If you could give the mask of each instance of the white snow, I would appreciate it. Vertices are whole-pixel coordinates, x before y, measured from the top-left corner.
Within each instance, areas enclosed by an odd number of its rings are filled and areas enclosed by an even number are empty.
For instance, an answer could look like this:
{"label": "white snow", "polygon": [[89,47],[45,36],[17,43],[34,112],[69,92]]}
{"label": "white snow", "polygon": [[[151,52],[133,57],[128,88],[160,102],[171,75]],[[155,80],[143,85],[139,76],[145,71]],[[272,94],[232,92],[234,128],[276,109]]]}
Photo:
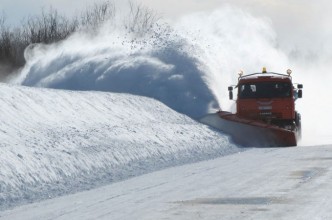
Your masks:
{"label": "white snow", "polygon": [[237,147],[231,144],[228,137],[210,129],[184,115],[177,113],[154,99],[124,94],[117,94],[98,92],[76,92],[33,88],[0,84],[0,120],[1,124],[0,131],[0,209],[11,206],[84,190],[121,180],[134,176],[171,166],[213,158],[239,151]]}
{"label": "white snow", "polygon": [[332,191],[332,159],[331,146],[316,146],[314,147],[280,148],[270,149],[254,149],[208,161],[168,169],[148,174],[128,180],[93,190],[20,207],[0,213],[0,219],[8,219],[15,220],[54,219],[61,220],[110,219],[114,220],[131,219],[151,220],[156,219],[177,219],[181,220],[196,219],[282,219],[332,219],[331,207],[332,203],[331,195]]}

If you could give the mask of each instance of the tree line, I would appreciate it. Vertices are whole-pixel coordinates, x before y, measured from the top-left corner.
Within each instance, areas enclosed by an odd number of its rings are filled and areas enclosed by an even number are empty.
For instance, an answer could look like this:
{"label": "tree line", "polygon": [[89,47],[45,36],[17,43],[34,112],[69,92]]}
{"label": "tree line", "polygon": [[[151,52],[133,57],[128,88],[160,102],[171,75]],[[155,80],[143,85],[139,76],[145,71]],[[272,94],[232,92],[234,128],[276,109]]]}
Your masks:
{"label": "tree line", "polygon": [[[40,43],[48,44],[57,42],[65,39],[76,31],[93,31],[106,21],[114,19],[115,17],[116,8],[113,2],[106,1],[108,2],[96,3],[77,16],[70,18],[60,14],[57,10],[51,7],[47,10],[42,9],[41,14],[36,16],[30,16],[24,19],[18,27],[12,28],[6,22],[6,17],[4,13],[0,14],[0,70],[6,67],[6,71],[10,72],[25,66],[24,52],[25,48],[31,44]],[[124,24],[128,31],[140,34],[148,30],[158,19],[157,14],[142,5],[128,2],[129,14]]]}

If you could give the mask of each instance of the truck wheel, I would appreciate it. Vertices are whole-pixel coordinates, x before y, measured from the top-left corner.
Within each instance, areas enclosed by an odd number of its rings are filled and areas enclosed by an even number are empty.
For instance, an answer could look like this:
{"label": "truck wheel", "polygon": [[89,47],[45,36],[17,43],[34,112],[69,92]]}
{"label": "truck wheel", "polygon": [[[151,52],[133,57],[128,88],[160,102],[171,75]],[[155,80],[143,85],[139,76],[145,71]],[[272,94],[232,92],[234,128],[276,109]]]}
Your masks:
{"label": "truck wheel", "polygon": [[302,136],[301,131],[302,133],[301,128],[301,114],[297,112],[296,111],[295,118],[295,125],[296,123],[298,137],[301,138],[301,134]]}

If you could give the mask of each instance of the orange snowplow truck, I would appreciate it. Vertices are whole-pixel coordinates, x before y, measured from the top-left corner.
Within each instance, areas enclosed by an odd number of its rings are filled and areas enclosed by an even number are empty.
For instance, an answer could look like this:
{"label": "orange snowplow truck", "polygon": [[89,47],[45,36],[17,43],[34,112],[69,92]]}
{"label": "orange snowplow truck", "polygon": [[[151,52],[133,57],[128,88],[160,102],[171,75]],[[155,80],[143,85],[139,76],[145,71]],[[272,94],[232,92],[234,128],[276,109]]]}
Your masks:
{"label": "orange snowplow truck", "polygon": [[265,146],[297,146],[297,142],[301,135],[301,115],[295,109],[295,102],[298,98],[302,98],[302,84],[292,84],[291,70],[288,70],[286,74],[267,72],[264,67],[262,72],[245,75],[241,72],[238,80],[238,84],[233,86],[228,87],[229,93],[229,98],[233,100],[233,90],[237,89],[237,98],[236,102],[237,112],[234,114],[230,112],[220,110],[216,113],[207,115],[199,121],[218,129],[230,135],[235,142],[245,146],[254,146],[258,147]]}
{"label": "orange snowplow truck", "polygon": [[297,84],[296,89],[292,81],[291,70],[287,70],[287,74],[269,72],[268,73],[264,67],[262,73],[256,73],[245,75],[241,73],[239,74],[238,83],[236,86],[231,86],[228,88],[229,92],[229,98],[233,100],[233,88],[237,88],[237,97],[236,104],[237,110],[236,117],[243,118],[265,123],[271,125],[296,133],[297,138],[301,136],[301,116],[295,109],[295,100],[302,97],[303,84]]}
{"label": "orange snowplow truck", "polygon": [[[238,91],[238,98],[236,102],[237,111],[237,115],[244,118],[262,121],[269,124],[275,125],[282,128],[293,131],[301,131],[301,118],[299,113],[295,109],[295,100],[298,98],[302,98],[302,92],[303,84],[297,84],[297,88],[294,87],[291,76],[291,70],[287,70],[288,75],[276,73],[267,73],[264,67],[262,73],[256,73],[247,75],[243,75],[240,73],[238,84],[235,86]],[[230,99],[233,99],[233,87],[229,87]]]}

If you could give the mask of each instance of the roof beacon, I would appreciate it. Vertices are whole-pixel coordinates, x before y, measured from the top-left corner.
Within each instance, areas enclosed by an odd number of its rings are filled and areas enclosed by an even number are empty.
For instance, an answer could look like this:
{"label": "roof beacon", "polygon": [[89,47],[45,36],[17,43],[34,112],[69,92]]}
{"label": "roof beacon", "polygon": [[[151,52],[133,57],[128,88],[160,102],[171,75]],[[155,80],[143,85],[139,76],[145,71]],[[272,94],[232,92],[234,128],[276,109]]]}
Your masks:
{"label": "roof beacon", "polygon": [[266,67],[263,67],[262,73],[267,73]]}

